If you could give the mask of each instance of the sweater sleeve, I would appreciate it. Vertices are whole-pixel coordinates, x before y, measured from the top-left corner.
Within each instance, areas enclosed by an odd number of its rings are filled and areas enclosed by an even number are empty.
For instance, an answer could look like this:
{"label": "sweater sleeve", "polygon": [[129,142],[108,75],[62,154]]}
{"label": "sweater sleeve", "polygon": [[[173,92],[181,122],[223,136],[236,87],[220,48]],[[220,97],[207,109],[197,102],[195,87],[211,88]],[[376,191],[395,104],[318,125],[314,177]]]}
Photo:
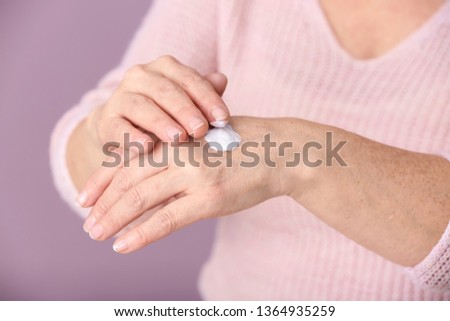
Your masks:
{"label": "sweater sleeve", "polygon": [[[416,284],[423,288],[445,291],[450,291],[450,221],[441,238],[425,259],[415,266],[406,270]],[[450,162],[450,152],[441,155]]]}
{"label": "sweater sleeve", "polygon": [[66,149],[68,141],[73,131],[92,109],[105,103],[122,79],[127,69],[136,64],[148,63],[163,55],[172,55],[181,62],[197,70],[202,74],[206,74],[216,71],[216,2],[209,0],[195,0],[191,1],[177,0],[159,0],[154,2],[133,39],[120,65],[104,77],[94,89],[85,94],[77,105],[67,111],[57,123],[51,136],[50,153],[50,160],[54,183],[60,195],[69,205],[76,212],[83,217],[87,216],[89,209],[79,208],[75,203],[75,199],[78,192],[69,174],[66,162]]}

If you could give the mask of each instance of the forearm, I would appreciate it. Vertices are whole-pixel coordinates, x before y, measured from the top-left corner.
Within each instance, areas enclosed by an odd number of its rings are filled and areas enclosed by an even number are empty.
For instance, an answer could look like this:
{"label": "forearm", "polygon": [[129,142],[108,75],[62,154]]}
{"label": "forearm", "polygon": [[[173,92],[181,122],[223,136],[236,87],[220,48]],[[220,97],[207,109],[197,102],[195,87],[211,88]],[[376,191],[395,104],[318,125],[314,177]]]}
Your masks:
{"label": "forearm", "polygon": [[[293,137],[294,146],[304,145],[307,141],[315,141],[325,146],[326,131],[333,132],[333,145],[341,141],[348,141],[339,153],[348,166],[341,166],[335,162],[330,166],[307,167],[303,164],[297,167],[291,182],[291,196],[332,227],[364,246],[397,263],[408,266],[414,265],[421,261],[438,241],[450,219],[450,163],[443,158],[411,152],[387,146],[340,129],[298,120],[291,120],[289,136]],[[317,157],[325,160],[325,149],[310,154],[311,159]]]}

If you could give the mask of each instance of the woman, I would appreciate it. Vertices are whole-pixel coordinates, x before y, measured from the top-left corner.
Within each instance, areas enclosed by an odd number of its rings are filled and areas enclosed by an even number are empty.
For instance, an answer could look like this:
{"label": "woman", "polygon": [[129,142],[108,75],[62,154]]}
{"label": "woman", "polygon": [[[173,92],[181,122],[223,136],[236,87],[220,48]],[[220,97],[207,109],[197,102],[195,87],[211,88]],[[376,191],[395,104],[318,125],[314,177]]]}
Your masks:
{"label": "woman", "polygon": [[[129,253],[203,218],[221,216],[212,253],[201,274],[200,289],[204,299],[333,299],[405,299],[450,299],[450,92],[450,2],[442,0],[360,1],[356,0],[284,1],[257,0],[249,1],[156,1],[132,43],[121,65],[109,75],[73,109],[62,118],[55,130],[52,143],[52,163],[57,185],[66,201],[72,202],[78,190],[79,212],[88,217],[83,227],[94,240],[104,240],[120,232],[113,246],[118,253]],[[229,123],[242,138],[243,145],[219,159],[232,156],[232,166],[204,166],[205,149],[197,148],[193,156],[201,166],[176,166],[175,147],[164,148],[164,142],[195,137],[202,142],[209,123],[219,126]],[[126,135],[132,144],[141,145],[140,154],[162,159],[164,152],[168,153],[168,162],[163,168],[139,163],[138,148],[127,148],[122,144]],[[114,155],[119,156],[121,164],[112,168],[101,165],[111,151],[102,149],[109,142],[121,142]],[[261,161],[249,167],[241,166],[247,155],[243,148],[245,142],[257,143],[250,149]],[[295,166],[286,166],[295,159],[295,151],[302,151],[302,161]],[[125,151],[133,156],[129,166],[123,166]],[[186,162],[190,157],[184,149],[176,156]],[[269,132],[271,141],[264,143]]]}

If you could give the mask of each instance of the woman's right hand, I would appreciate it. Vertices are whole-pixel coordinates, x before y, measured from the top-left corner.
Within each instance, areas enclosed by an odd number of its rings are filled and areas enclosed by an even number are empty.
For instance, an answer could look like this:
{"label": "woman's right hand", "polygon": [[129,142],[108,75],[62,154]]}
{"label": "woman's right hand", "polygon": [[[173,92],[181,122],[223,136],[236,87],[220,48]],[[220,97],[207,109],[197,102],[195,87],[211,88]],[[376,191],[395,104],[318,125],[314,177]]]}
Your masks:
{"label": "woman's right hand", "polygon": [[180,141],[184,141],[190,136],[198,138],[203,136],[208,130],[209,122],[219,127],[223,126],[228,122],[229,112],[221,97],[227,83],[227,79],[223,74],[217,73],[211,74],[204,77],[195,70],[182,64],[170,56],[164,56],[148,64],[134,66],[128,70],[123,80],[107,102],[103,105],[93,110],[87,119],[87,127],[94,140],[100,145],[110,142],[118,142],[123,147],[124,133],[129,134],[129,141],[141,143],[145,146],[154,139],[147,133],[152,133],[163,141],[174,141],[177,136]]}

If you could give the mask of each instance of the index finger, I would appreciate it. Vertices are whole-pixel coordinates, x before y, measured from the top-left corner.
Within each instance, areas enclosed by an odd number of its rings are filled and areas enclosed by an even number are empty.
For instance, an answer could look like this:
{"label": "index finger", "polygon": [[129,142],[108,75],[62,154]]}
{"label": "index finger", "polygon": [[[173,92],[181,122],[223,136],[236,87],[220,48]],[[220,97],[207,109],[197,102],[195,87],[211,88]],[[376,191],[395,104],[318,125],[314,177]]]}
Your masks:
{"label": "index finger", "polygon": [[228,123],[230,113],[225,103],[221,97],[216,91],[214,87],[206,78],[201,75],[194,69],[184,65],[179,62],[174,58],[170,56],[164,56],[148,66],[149,68],[157,71],[167,78],[172,80],[183,89],[202,112],[210,124],[217,127],[223,127]]}
{"label": "index finger", "polygon": [[147,245],[167,236],[176,231],[186,226],[202,219],[206,216],[204,203],[201,198],[193,195],[189,195],[173,201],[162,208],[155,213],[146,221],[135,227],[115,241],[113,248],[117,253],[129,253],[137,250]]}

